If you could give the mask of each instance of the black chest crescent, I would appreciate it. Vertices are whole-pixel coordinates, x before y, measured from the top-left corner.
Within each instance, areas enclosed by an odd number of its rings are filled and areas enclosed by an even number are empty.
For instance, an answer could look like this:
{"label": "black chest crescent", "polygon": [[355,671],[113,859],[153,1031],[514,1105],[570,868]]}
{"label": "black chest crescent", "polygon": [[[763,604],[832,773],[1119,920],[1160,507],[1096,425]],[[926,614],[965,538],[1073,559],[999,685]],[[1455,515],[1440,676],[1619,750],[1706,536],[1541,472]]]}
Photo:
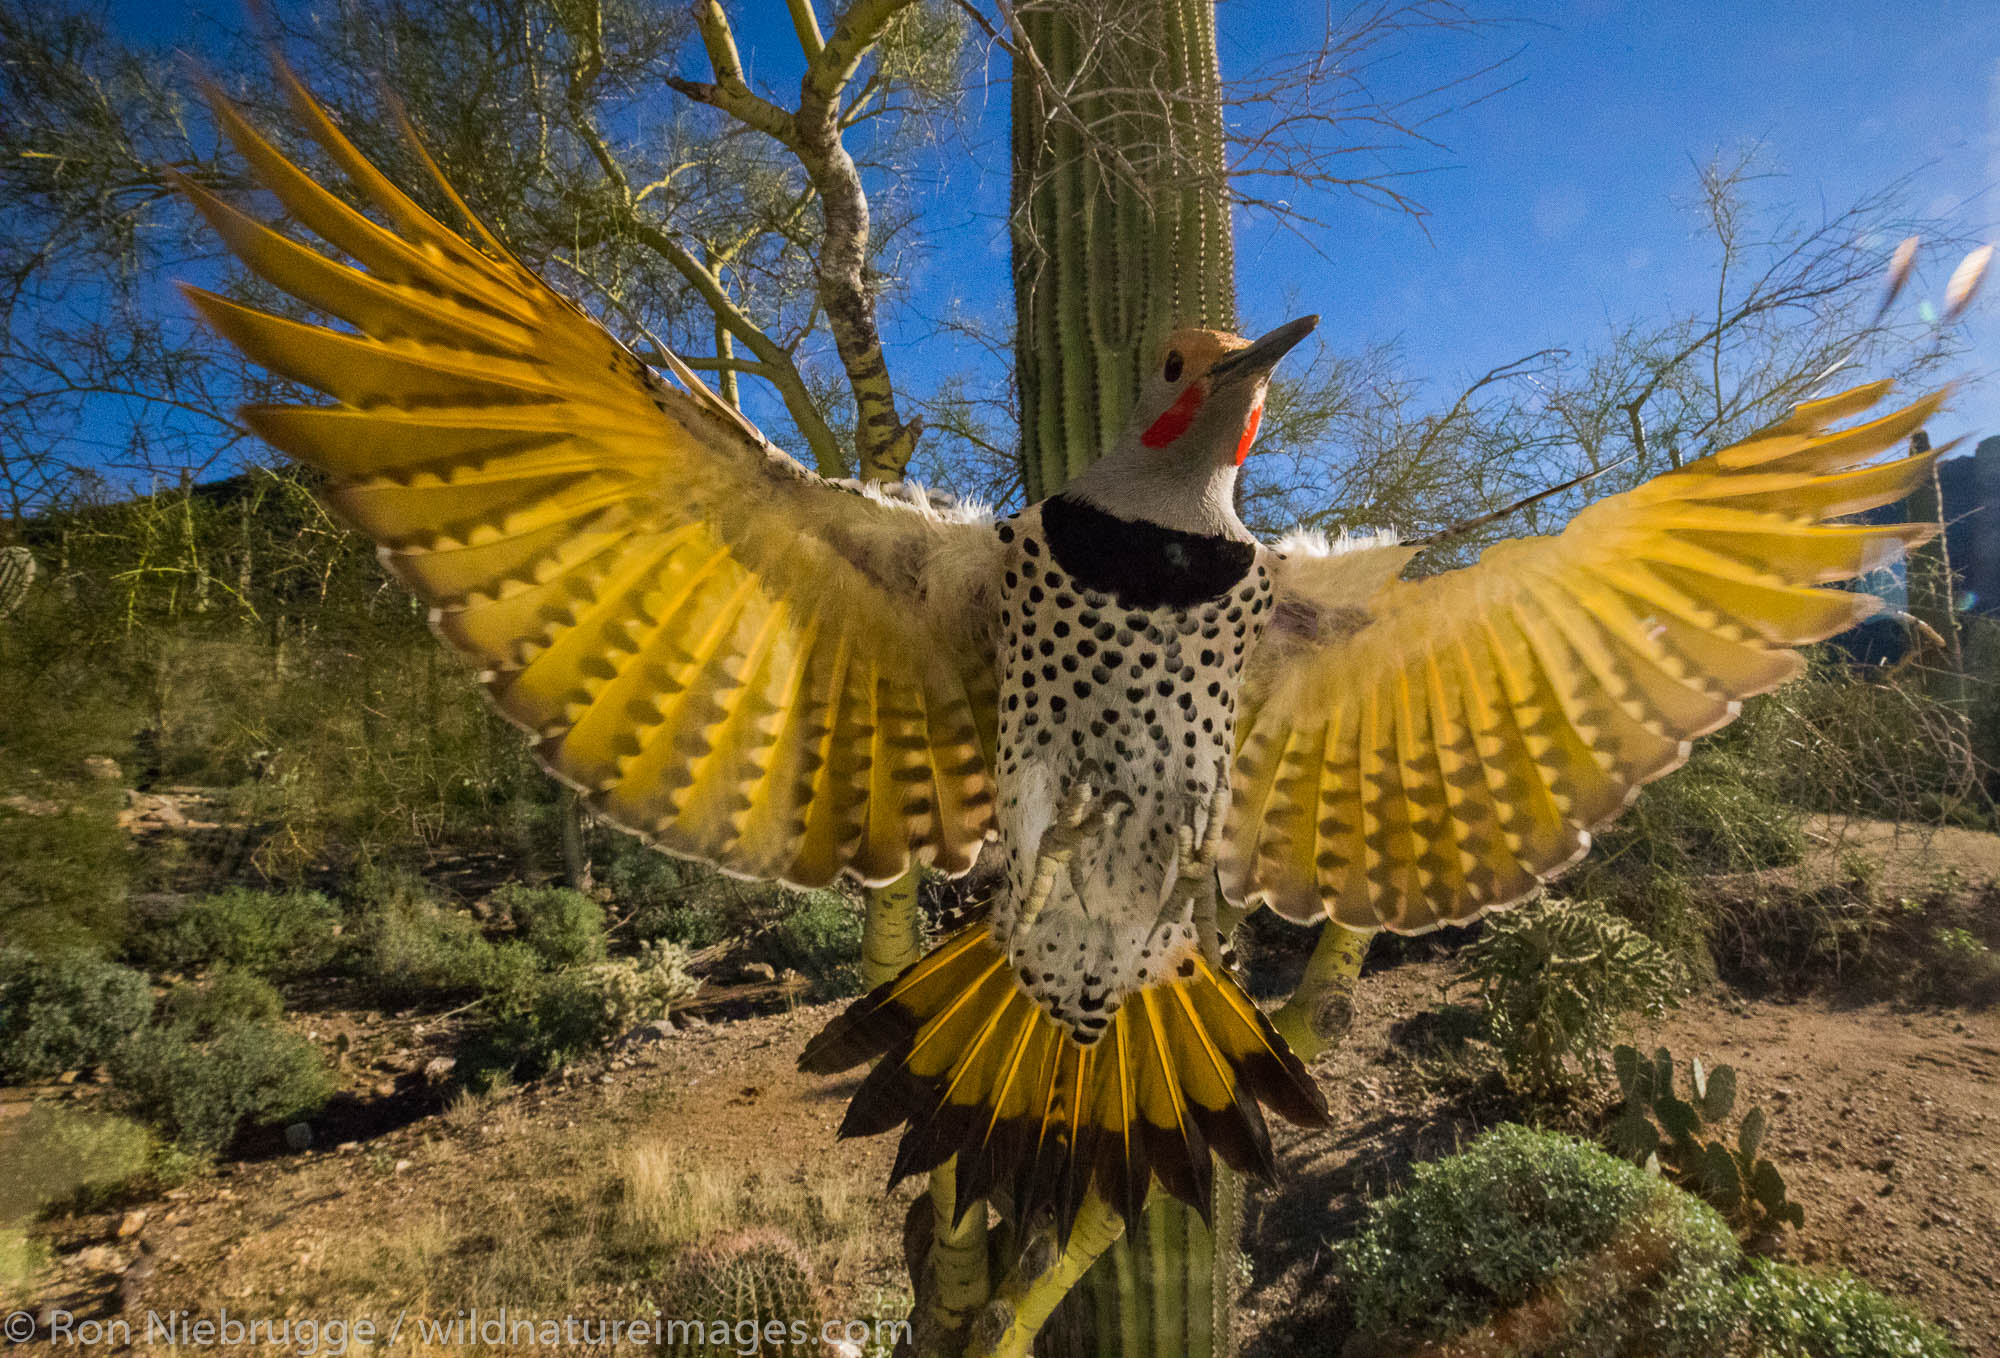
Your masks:
{"label": "black chest crescent", "polygon": [[1083,588],[1113,595],[1122,606],[1134,608],[1186,608],[1224,595],[1248,575],[1255,560],[1255,544],[1230,538],[1187,533],[1140,521],[1126,520],[1086,504],[1058,496],[1042,504],[1041,521],[1056,563]]}

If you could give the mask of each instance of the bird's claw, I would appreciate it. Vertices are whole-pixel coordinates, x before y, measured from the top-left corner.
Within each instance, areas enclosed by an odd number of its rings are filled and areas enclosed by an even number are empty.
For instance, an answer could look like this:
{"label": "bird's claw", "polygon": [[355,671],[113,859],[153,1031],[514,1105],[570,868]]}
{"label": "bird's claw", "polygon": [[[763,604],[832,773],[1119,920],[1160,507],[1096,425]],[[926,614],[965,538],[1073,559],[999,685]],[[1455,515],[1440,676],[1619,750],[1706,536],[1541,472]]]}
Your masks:
{"label": "bird's claw", "polygon": [[[1031,888],[1018,913],[1015,930],[1025,930],[1033,924],[1052,893],[1057,874],[1072,865],[1077,849],[1085,842],[1104,833],[1118,817],[1131,809],[1131,798],[1115,790],[1099,793],[1089,780],[1079,780],[1071,785],[1058,805],[1055,821],[1044,831],[1039,845]],[[1081,896],[1081,882],[1072,882]]]}
{"label": "bird's claw", "polygon": [[1174,889],[1169,892],[1159,920],[1163,924],[1176,923],[1185,917],[1195,925],[1198,943],[1206,954],[1216,955],[1220,949],[1216,933],[1216,910],[1219,887],[1215,870],[1223,839],[1229,790],[1226,780],[1229,770],[1226,763],[1218,760],[1216,786],[1211,796],[1202,836],[1198,842],[1192,822],[1176,828],[1178,867]]}

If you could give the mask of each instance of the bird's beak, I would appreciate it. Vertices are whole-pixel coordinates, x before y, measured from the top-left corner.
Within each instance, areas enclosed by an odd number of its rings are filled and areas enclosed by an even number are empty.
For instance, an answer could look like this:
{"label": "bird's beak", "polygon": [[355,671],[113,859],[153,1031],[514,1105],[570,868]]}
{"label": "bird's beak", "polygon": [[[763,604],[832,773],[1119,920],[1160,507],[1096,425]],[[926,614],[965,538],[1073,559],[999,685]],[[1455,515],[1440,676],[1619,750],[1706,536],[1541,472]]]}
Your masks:
{"label": "bird's beak", "polygon": [[1260,378],[1268,374],[1281,358],[1315,329],[1319,318],[1315,315],[1309,315],[1290,322],[1266,334],[1247,347],[1224,357],[1210,367],[1209,376],[1218,383],[1232,383],[1239,380]]}

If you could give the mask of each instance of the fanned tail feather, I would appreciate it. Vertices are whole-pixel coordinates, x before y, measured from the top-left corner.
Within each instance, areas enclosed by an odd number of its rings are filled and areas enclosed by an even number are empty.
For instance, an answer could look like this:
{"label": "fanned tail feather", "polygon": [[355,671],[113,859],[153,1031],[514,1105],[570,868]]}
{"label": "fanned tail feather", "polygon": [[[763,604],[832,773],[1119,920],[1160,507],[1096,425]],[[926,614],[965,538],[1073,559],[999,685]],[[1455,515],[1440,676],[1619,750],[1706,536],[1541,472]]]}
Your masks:
{"label": "fanned tail feather", "polygon": [[907,1124],[891,1174],[892,1183],[958,1156],[956,1212],[960,1215],[998,1186],[1009,1191],[1019,1220],[1051,1208],[1066,1232],[1090,1188],[1135,1220],[1153,1182],[1208,1215],[1215,1157],[1241,1172],[1270,1179],[1274,1162],[1261,1104],[1302,1126],[1326,1125],[1327,1107],[1309,1074],[1242,989],[1193,951],[1175,978],[1129,995],[1096,1045],[1082,1047],[1020,988],[1000,946],[983,921],[958,932],[899,976],[857,1001],[809,1044],[799,1061],[805,1071],[830,1074],[881,1058],[856,1092],[841,1128],[842,1137],[879,1134]]}

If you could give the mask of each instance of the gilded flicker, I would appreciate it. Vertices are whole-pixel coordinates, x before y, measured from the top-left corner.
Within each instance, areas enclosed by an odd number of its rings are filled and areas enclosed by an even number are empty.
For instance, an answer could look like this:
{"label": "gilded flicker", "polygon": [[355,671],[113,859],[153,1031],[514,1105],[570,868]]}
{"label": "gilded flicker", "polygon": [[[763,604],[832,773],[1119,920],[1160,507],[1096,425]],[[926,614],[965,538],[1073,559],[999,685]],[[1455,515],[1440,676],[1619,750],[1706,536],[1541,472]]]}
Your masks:
{"label": "gilded flicker", "polygon": [[341,328],[289,319],[192,287],[200,313],[259,364],[331,396],[332,404],[252,407],[249,426],[327,478],[327,505],[379,543],[384,566],[428,602],[438,635],[473,661],[494,704],[597,813],[669,852],[797,887],[893,881],[917,861],[959,875],[990,854],[1004,871],[988,912],[831,1023],[801,1058],[815,1072],[878,1061],[851,1102],[845,1134],[903,1131],[898,1176],[957,1159],[960,1206],[1004,1190],[1024,1217],[1046,1206],[1067,1220],[1091,1190],[1129,1217],[1154,1183],[1206,1211],[1214,1160],[1269,1175],[1265,1107],[1307,1125],[1327,1118],[1314,1082],[1216,956],[1215,894],[1303,921],[1415,933],[1520,901],[1584,853],[1598,828],[1755,695],[1800,672],[1798,648],[1874,611],[1871,596],[1818,587],[1877,568],[1929,530],[1835,521],[1904,497],[1932,456],[1879,459],[1933,415],[1938,397],[1836,433],[1886,394],[1880,383],[1810,404],[1740,443],[1588,507],[1560,534],[1499,543],[1468,569],[1406,581],[1412,549],[1389,540],[1258,542],[1236,516],[1233,496],[1275,362],[1313,326],[1298,320],[1255,342],[1197,329],[1169,337],[1114,448],[1061,493],[1009,517],[820,479],[781,452],[668,354],[669,383],[524,267],[467,211],[475,244],[431,216],[374,169],[295,82],[297,114],[386,226],[322,189],[217,99],[217,117],[260,183],[351,265],[293,241],[189,183],[191,199],[251,271]]}

